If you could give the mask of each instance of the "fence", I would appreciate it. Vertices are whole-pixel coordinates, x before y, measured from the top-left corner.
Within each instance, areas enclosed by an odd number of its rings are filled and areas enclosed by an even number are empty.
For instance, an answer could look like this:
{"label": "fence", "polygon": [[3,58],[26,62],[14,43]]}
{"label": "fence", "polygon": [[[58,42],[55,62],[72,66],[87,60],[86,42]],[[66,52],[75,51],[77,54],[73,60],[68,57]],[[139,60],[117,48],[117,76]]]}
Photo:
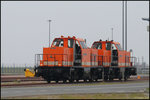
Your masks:
{"label": "fence", "polygon": [[137,74],[149,75],[149,66],[144,67],[142,66],[138,66],[137,69]]}
{"label": "fence", "polygon": [[18,65],[14,64],[10,65],[6,64],[2,64],[1,67],[1,75],[8,74],[15,74],[13,75],[18,74],[24,74],[24,69],[28,68],[28,69],[32,70],[35,68],[33,66],[25,64],[23,66],[22,64]]}
{"label": "fence", "polygon": [[[21,74],[24,75],[24,69],[29,68],[27,69],[33,70],[34,69],[34,65],[20,64],[12,64],[10,65],[6,64],[2,64],[1,67],[1,75],[4,74],[2,75],[7,74],[15,74],[13,75],[17,74]],[[149,75],[149,65],[145,66],[143,66],[140,64],[136,64],[137,72],[137,74],[144,74]]]}

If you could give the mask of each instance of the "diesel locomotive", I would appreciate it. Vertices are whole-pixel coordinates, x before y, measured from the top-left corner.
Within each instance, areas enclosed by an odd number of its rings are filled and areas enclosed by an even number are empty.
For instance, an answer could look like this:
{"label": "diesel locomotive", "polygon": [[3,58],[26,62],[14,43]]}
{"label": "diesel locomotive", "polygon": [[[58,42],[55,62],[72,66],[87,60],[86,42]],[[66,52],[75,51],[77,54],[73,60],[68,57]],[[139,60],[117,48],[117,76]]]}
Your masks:
{"label": "diesel locomotive", "polygon": [[44,47],[43,50],[43,54],[36,54],[35,57],[35,69],[34,69],[36,78],[37,77],[42,77],[49,83],[52,81],[63,81],[64,83],[68,80],[70,82],[78,82],[79,80],[90,81],[98,81],[98,79],[104,79],[105,81],[110,80],[117,79],[121,80],[122,79],[126,80],[132,75],[136,75],[135,57],[131,57],[131,56],[130,52],[121,49],[121,47],[119,43],[112,40],[111,41],[105,40],[107,41],[101,41],[103,40],[96,41],[92,44],[91,48],[87,47],[85,39],[77,38],[75,36],[71,37],[66,37],[62,36],[58,38],[54,39],[52,45],[51,43],[51,47]]}

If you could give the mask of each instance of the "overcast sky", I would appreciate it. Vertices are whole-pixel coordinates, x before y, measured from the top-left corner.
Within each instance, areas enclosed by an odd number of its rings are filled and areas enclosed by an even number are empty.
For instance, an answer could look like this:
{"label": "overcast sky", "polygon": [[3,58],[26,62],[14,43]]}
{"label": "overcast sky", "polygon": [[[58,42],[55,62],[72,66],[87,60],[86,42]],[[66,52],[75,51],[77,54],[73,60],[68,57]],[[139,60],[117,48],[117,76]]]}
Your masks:
{"label": "overcast sky", "polygon": [[[86,38],[88,47],[91,47],[92,43],[100,39],[104,40],[111,39],[111,28],[115,29],[114,30],[114,41],[120,42],[122,46],[122,1],[105,1],[107,2],[101,1],[66,1],[1,1],[1,63],[10,64],[34,64],[34,58],[35,54],[42,53],[44,47],[48,46],[49,33],[48,19],[52,19],[51,26],[51,42],[56,37],[60,37],[61,35],[66,36],[75,36],[79,38]],[[149,1],[129,1],[128,4],[128,50],[133,49],[134,56],[141,58],[143,55],[145,63],[149,63],[149,33],[146,28],[149,24],[148,22],[141,19],[143,17],[149,18]]]}

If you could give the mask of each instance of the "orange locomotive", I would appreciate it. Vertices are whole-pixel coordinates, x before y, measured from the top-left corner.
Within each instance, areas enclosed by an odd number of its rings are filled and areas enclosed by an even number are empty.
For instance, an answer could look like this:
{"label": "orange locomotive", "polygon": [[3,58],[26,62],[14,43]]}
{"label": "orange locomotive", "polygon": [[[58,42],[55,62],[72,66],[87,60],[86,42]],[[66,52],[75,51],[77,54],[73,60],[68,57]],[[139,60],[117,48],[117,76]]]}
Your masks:
{"label": "orange locomotive", "polygon": [[136,69],[135,65],[136,59],[135,57],[130,57],[130,52],[128,52],[124,50],[123,51],[120,45],[120,43],[112,41],[106,41],[108,40],[104,41],[100,40],[101,41],[95,41],[92,46],[91,48],[97,49],[98,51],[98,61],[101,63],[98,63],[98,66],[103,66],[104,70],[103,69],[104,73],[104,79],[106,80],[110,79],[108,80],[113,80],[115,78],[119,78],[121,80],[123,75],[122,74],[121,68],[122,70],[124,67],[124,78],[126,81],[128,77],[129,78],[132,75],[136,75]]}
{"label": "orange locomotive", "polygon": [[[121,79],[123,77],[119,74],[121,73],[120,68],[122,67],[126,67],[125,72],[125,79],[131,75],[135,75],[136,71],[135,67],[131,66],[131,61],[130,52],[122,51],[121,51],[119,43],[118,43],[111,41],[100,41],[94,42],[91,48],[88,48],[86,45],[85,40],[76,38],[77,37],[65,37],[61,36],[60,38],[55,38],[51,46],[52,47],[44,47],[43,50],[43,54],[36,54],[36,59],[35,76],[40,77],[38,76],[42,76],[48,83],[51,81],[55,81],[57,82],[61,80],[61,81],[66,82],[68,79],[70,83],[71,82],[75,81],[74,80],[78,81],[82,79],[82,80],[87,81],[87,80],[92,81],[97,81],[98,79],[102,79],[103,73],[104,71],[104,79],[107,80],[112,80],[113,78],[117,78]],[[125,59],[125,55],[128,56],[128,59]]]}

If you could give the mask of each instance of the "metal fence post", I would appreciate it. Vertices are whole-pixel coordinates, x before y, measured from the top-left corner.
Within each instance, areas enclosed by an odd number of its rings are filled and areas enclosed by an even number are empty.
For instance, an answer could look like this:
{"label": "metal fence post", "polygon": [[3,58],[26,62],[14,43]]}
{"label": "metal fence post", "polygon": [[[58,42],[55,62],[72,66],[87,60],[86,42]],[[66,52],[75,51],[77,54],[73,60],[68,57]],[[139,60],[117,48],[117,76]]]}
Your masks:
{"label": "metal fence post", "polygon": [[10,75],[12,72],[12,66],[14,65],[11,65],[10,68]]}
{"label": "metal fence post", "polygon": [[3,68],[5,74],[6,69],[5,71],[5,69],[6,65],[5,67],[5,64]]}
{"label": "metal fence post", "polygon": [[21,67],[20,68],[20,73],[23,73],[23,69],[25,68]]}
{"label": "metal fence post", "polygon": [[15,74],[15,63],[13,67],[13,71]]}
{"label": "metal fence post", "polygon": [[19,67],[21,66],[18,66],[17,69],[17,75],[19,72]]}
{"label": "metal fence post", "polygon": [[3,65],[2,63],[1,72],[2,74],[3,72]]}
{"label": "metal fence post", "polygon": [[8,67],[8,74],[10,71],[10,64]]}
{"label": "metal fence post", "polygon": [[9,64],[7,67],[7,72],[6,73],[10,72],[9,71]]}

